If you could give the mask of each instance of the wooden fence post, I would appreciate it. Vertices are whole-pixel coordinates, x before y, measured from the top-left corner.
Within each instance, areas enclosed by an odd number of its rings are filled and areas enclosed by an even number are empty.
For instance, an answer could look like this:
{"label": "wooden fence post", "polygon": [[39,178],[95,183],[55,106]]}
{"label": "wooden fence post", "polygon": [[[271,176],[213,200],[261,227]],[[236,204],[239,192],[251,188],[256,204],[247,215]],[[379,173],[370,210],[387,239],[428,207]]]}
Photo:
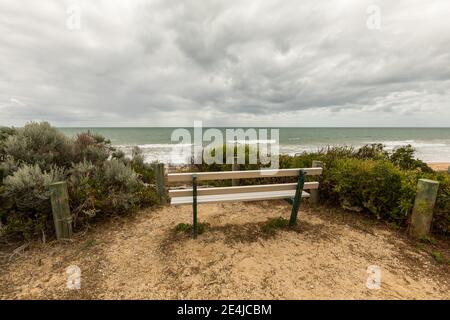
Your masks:
{"label": "wooden fence post", "polygon": [[419,179],[417,188],[417,192],[409,226],[409,234],[416,238],[421,238],[429,234],[430,229],[433,216],[433,211],[437,196],[439,185],[440,182],[426,179]]}
{"label": "wooden fence post", "polygon": [[[310,191],[310,195],[309,202],[312,204],[317,205],[319,202],[319,190],[317,189],[313,189],[311,190]],[[315,160],[313,160],[312,163],[312,167],[322,167],[323,169],[323,162]]]}
{"label": "wooden fence post", "polygon": [[52,209],[55,228],[57,239],[67,239],[71,238],[72,234],[72,219],[69,206],[69,200],[68,196],[67,183],[63,181],[64,182],[56,182],[49,185],[51,202]]}
{"label": "wooden fence post", "polygon": [[165,205],[167,201],[166,200],[165,179],[165,171],[164,164],[162,163],[157,163],[155,164],[154,165],[154,172],[156,185],[156,189],[160,204]]}

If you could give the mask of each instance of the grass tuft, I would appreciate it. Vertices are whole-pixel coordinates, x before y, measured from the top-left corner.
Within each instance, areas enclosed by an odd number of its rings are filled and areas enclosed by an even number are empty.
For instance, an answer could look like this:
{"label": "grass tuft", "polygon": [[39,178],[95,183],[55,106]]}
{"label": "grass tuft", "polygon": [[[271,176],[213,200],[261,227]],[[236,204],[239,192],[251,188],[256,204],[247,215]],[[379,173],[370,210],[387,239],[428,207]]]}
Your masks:
{"label": "grass tuft", "polygon": [[[182,223],[177,224],[174,229],[176,233],[177,232],[188,233],[192,233],[193,231],[193,226],[192,224]],[[199,235],[205,232],[206,230],[210,225],[209,223],[198,223],[197,230]]]}
{"label": "grass tuft", "polygon": [[436,244],[436,240],[429,236],[423,236],[420,240],[420,242],[427,244],[435,245]]}
{"label": "grass tuft", "polygon": [[287,227],[289,223],[287,219],[280,217],[276,218],[271,218],[266,221],[261,227],[261,231],[266,234],[272,235],[275,234],[276,230],[279,229],[283,229]]}
{"label": "grass tuft", "polygon": [[437,263],[439,263],[439,264],[444,262],[445,261],[444,257],[442,253],[438,251],[435,251],[431,253],[432,256]]}

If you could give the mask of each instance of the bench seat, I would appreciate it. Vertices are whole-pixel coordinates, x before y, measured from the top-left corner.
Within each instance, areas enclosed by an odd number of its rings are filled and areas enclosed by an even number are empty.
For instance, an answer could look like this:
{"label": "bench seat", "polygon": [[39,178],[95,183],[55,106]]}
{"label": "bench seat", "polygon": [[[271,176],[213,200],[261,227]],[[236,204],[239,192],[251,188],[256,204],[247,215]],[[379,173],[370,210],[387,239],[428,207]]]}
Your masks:
{"label": "bench seat", "polygon": [[[282,199],[291,198],[295,196],[295,190],[283,190],[279,191],[252,192],[240,193],[225,194],[209,195],[201,195],[197,196],[197,204],[206,203],[229,202],[236,201],[256,201],[261,200]],[[184,196],[180,197],[171,198],[171,205],[193,204],[193,196]],[[309,193],[302,191],[302,198],[309,198]]]}

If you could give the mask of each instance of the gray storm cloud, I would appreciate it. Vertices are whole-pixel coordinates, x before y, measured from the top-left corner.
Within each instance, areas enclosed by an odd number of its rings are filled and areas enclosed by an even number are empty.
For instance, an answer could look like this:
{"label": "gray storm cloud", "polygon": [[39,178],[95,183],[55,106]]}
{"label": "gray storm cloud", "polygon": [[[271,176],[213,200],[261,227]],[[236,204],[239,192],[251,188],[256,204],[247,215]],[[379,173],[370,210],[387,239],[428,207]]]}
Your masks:
{"label": "gray storm cloud", "polygon": [[[77,126],[140,125],[192,125],[194,119],[203,121],[209,125],[363,125],[449,125],[450,75],[450,2],[409,0],[391,1],[284,1],[280,0],[256,1],[55,1],[45,0],[26,3],[10,0],[2,0],[0,7],[0,125],[20,125],[29,120],[47,120],[57,125]],[[370,15],[366,10],[371,4],[380,9],[380,29],[369,29],[366,22]],[[72,5],[80,9],[80,29],[70,29],[67,23],[72,16],[67,10]],[[309,115],[315,119],[311,122],[303,120]]]}

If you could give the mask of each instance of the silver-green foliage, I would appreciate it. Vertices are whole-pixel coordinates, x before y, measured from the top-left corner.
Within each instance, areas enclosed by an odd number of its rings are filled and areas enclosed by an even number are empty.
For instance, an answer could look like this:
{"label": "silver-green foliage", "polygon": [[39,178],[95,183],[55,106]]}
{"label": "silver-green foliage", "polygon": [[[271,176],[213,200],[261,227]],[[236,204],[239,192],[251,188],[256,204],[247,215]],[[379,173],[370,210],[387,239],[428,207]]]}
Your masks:
{"label": "silver-green foliage", "polygon": [[9,234],[20,234],[25,237],[30,237],[53,229],[48,186],[52,182],[64,180],[68,182],[70,206],[76,228],[95,216],[132,212],[139,207],[152,205],[156,203],[152,182],[153,174],[149,166],[143,162],[142,154],[136,148],[131,159],[126,158],[124,154],[114,150],[107,139],[99,135],[88,131],[70,139],[46,122],[39,123],[31,122],[21,128],[0,128],[0,223],[2,231]]}
{"label": "silver-green foliage", "polygon": [[15,134],[9,136],[4,143],[4,150],[6,154],[14,158],[16,161],[29,164],[38,165],[44,169],[48,169],[53,165],[64,166],[68,164],[72,155],[71,141],[63,134],[46,122],[38,123],[32,122],[22,128],[16,129]]}
{"label": "silver-green foliage", "polygon": [[22,164],[17,171],[3,180],[3,192],[2,197],[7,199],[6,203],[11,207],[1,208],[6,210],[0,210],[0,218],[6,222],[7,230],[13,233],[20,233],[26,237],[29,237],[36,233],[43,232],[48,228],[51,211],[49,197],[48,185],[54,182],[60,181],[65,179],[66,175],[65,169],[53,166],[47,171],[44,171],[37,165]]}

